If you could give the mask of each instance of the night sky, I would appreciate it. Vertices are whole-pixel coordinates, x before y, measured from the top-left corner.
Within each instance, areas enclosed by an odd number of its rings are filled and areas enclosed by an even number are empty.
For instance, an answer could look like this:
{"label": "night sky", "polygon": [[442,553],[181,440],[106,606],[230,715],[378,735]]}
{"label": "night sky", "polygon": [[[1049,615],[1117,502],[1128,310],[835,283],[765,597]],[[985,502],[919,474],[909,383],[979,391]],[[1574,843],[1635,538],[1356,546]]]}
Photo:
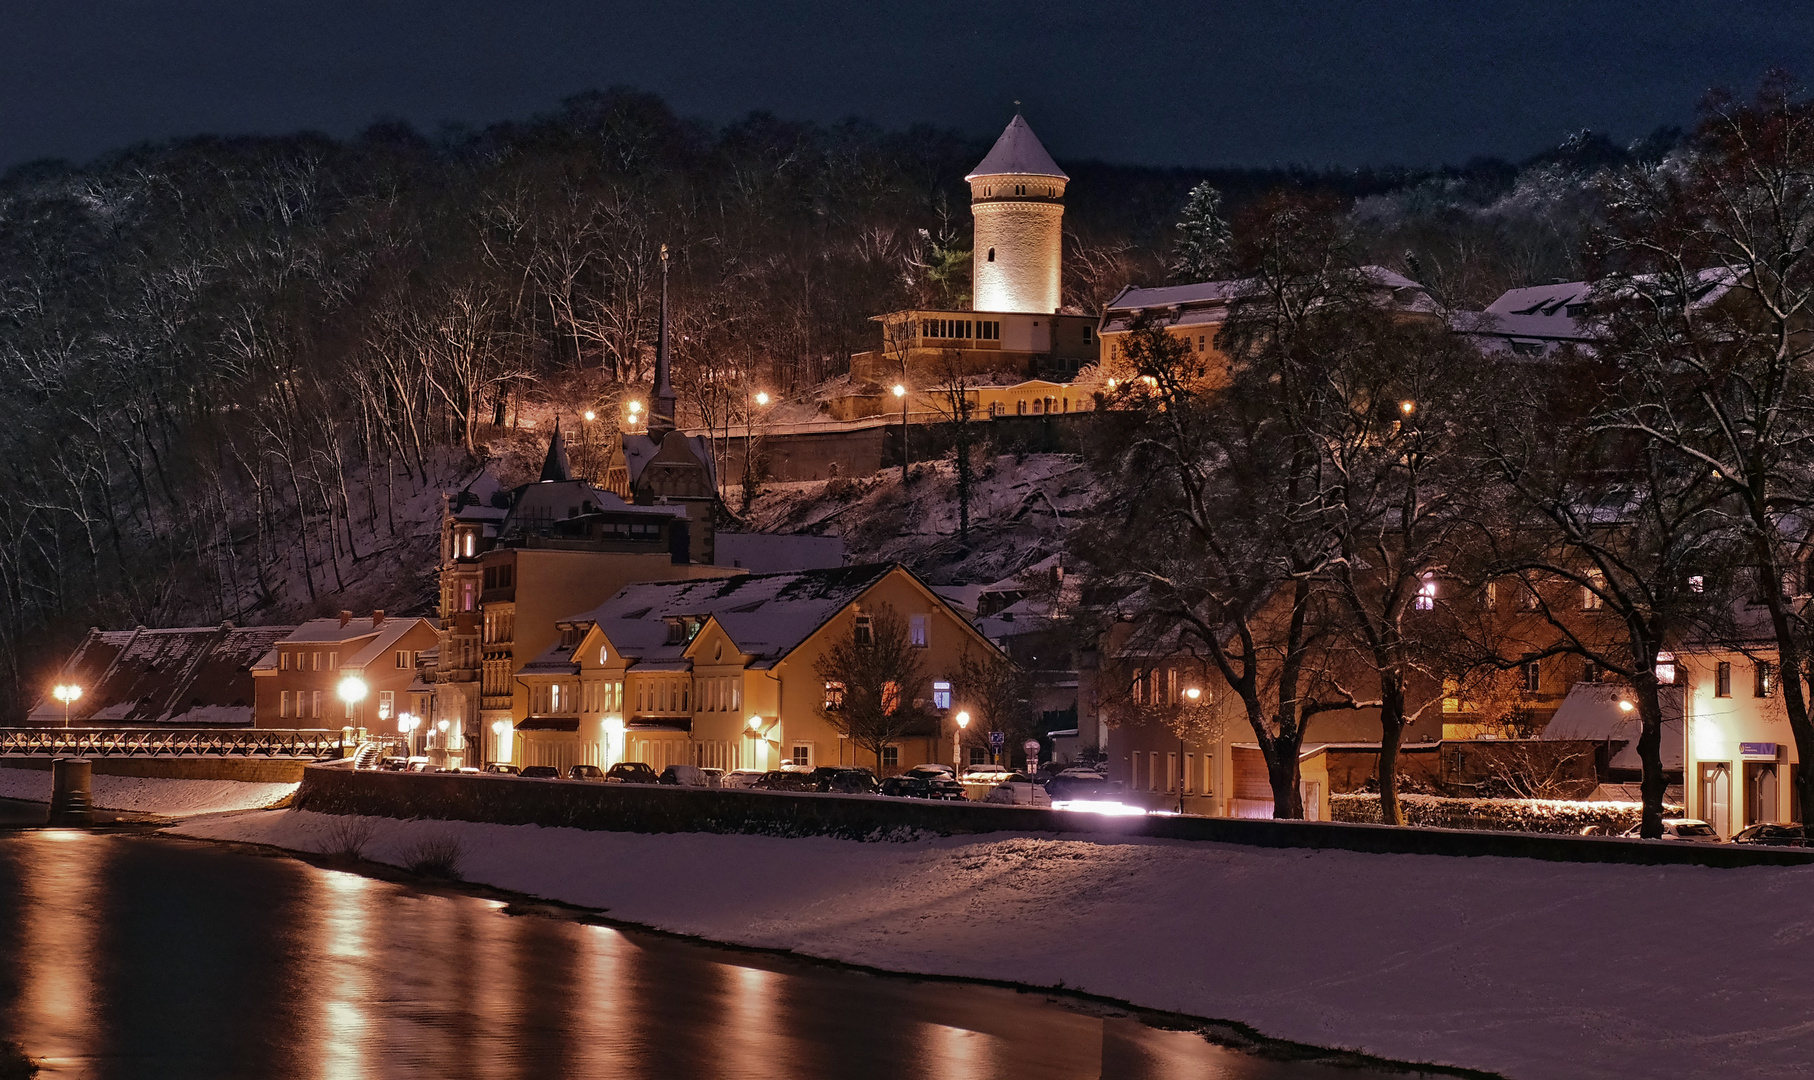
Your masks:
{"label": "night sky", "polygon": [[658,0],[632,5],[580,0],[451,0],[413,3],[361,0],[13,0],[0,11],[0,167],[44,156],[82,160],[135,141],[198,133],[355,132],[378,117],[402,117],[426,131],[529,116],[578,91],[621,84],[658,92],[683,114],[721,123],[760,108],[788,118],[828,121],[857,115],[894,128],[922,121],[988,137],[1002,128],[1017,97],[1055,156],[1151,164],[1436,164],[1489,154],[1520,158],[1586,126],[1627,141],[1663,124],[1686,124],[1709,86],[1747,87],[1771,64],[1814,76],[1814,6],[1745,2],[1470,3],[1465,0],[1149,3],[765,0],[715,4]]}

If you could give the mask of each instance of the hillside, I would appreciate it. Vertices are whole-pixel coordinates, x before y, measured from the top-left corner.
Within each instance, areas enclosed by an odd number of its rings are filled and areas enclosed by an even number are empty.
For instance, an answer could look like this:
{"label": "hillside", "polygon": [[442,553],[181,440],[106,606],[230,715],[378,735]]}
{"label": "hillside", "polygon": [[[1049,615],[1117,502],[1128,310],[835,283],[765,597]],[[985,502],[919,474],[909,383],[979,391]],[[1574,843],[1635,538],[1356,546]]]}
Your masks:
{"label": "hillside", "polygon": [[843,537],[852,561],[900,561],[934,584],[972,584],[1001,580],[1063,549],[1067,529],[1094,500],[1093,478],[1079,457],[1061,454],[996,455],[982,460],[972,504],[970,542],[960,543],[954,462],[944,461],[913,466],[910,480],[903,485],[898,470],[886,470],[871,477],[773,485],[755,502],[749,523],[763,531],[804,532]]}

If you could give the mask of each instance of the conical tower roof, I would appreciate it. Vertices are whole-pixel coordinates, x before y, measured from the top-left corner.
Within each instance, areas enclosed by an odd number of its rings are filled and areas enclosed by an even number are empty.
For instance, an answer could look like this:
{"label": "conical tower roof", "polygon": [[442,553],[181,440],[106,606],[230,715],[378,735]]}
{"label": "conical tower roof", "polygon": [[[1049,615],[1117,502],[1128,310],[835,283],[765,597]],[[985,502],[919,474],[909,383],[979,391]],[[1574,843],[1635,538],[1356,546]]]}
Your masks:
{"label": "conical tower roof", "polygon": [[1018,111],[985,158],[965,178],[967,182],[983,176],[1006,175],[1026,175],[1051,177],[1068,180],[1069,176],[1059,168]]}
{"label": "conical tower roof", "polygon": [[539,478],[541,482],[556,481],[569,481],[573,479],[570,463],[566,452],[557,417],[554,431]]}

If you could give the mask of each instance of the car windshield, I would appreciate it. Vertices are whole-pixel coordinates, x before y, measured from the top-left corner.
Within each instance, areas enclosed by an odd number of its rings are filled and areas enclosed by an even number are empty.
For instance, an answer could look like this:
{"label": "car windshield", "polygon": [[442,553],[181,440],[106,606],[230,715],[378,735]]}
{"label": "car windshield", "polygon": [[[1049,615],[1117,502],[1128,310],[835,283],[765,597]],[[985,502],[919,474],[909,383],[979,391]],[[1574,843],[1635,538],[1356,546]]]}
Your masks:
{"label": "car windshield", "polygon": [[1704,824],[1683,824],[1675,827],[1676,835],[1687,836],[1712,836],[1717,835],[1715,831],[1711,826]]}

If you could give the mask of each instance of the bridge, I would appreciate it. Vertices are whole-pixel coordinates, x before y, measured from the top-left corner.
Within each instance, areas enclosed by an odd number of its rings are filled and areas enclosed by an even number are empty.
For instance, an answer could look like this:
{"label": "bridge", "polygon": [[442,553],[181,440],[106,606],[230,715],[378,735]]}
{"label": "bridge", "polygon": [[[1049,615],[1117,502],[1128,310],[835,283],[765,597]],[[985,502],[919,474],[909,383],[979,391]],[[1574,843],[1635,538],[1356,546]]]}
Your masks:
{"label": "bridge", "polygon": [[53,756],[75,756],[108,758],[276,758],[326,760],[345,757],[356,748],[356,735],[340,729],[165,728],[151,729],[95,728],[0,728],[0,755]]}

